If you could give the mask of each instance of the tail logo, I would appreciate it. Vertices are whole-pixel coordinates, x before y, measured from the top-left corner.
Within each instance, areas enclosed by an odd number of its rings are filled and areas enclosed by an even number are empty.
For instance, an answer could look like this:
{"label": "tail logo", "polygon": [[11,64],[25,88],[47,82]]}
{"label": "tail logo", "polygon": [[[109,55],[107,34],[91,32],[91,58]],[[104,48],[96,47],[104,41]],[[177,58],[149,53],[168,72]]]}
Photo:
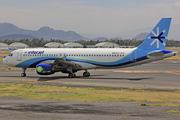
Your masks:
{"label": "tail logo", "polygon": [[152,46],[156,41],[157,43],[157,48],[159,48],[159,40],[165,47],[165,43],[161,40],[167,38],[162,36],[164,32],[165,34],[166,30],[163,30],[159,35],[159,27],[157,27],[157,33],[156,35],[154,31],[152,31],[152,34],[155,36],[149,37],[147,38],[150,39],[154,39],[154,40],[150,45]]}

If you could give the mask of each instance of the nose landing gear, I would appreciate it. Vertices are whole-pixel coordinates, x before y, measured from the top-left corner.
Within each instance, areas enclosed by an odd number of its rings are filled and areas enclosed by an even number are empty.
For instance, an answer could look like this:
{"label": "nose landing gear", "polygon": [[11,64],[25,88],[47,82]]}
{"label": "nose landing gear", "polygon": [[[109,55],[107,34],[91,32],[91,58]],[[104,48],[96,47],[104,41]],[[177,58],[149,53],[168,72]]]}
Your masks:
{"label": "nose landing gear", "polygon": [[23,69],[23,73],[21,73],[21,77],[26,77],[26,73],[25,72],[27,68],[21,68]]}

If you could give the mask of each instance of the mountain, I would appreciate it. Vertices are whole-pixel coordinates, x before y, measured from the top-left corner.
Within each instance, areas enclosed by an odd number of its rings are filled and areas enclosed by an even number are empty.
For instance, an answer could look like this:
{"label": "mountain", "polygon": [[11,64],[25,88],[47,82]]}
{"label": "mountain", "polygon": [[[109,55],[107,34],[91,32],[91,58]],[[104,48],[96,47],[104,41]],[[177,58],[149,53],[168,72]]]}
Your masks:
{"label": "mountain", "polygon": [[[136,36],[141,33],[146,33],[144,32],[149,33],[147,32],[151,33],[149,32],[154,28],[152,27],[146,27],[148,28],[136,29],[132,30],[123,32],[118,34],[120,35],[118,36],[121,36],[126,39],[129,38],[130,39],[134,37],[135,36]],[[169,34],[167,38],[170,39],[179,40],[180,42],[180,25],[178,24],[172,24],[170,27]]]}
{"label": "mountain", "polygon": [[24,38],[27,39],[31,39],[31,40],[35,38],[37,37],[35,37],[30,35],[20,34],[12,34],[8,35],[2,36],[1,35],[0,40],[2,39],[3,40],[7,39],[14,40],[19,40]]}
{"label": "mountain", "polygon": [[84,37],[80,35],[73,31],[68,31],[66,32],[62,30],[53,30],[53,28],[47,27],[42,27],[38,30],[36,31],[23,29],[19,28],[16,26],[10,23],[0,23],[0,37],[6,38],[4,37],[9,35],[13,36],[11,35],[16,35],[16,38],[21,38],[23,34],[24,35],[34,36],[35,38],[39,38],[39,39],[43,37],[46,40],[54,39],[58,39],[70,41],[75,41],[79,39],[84,39]]}
{"label": "mountain", "polygon": [[124,38],[120,37],[114,37],[110,39],[115,39],[124,40]]}
{"label": "mountain", "polygon": [[149,33],[145,32],[143,33],[141,33],[134,37],[133,39],[139,40],[143,40],[147,37]]}
{"label": "mountain", "polygon": [[104,40],[108,40],[108,38],[104,37],[98,37],[93,39],[94,40],[98,40],[103,41]]}

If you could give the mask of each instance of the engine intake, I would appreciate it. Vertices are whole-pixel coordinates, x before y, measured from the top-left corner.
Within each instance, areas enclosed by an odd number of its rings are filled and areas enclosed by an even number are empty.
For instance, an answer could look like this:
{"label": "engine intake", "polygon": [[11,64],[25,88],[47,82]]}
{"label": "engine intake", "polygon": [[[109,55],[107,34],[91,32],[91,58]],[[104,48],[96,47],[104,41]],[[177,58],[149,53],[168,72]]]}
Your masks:
{"label": "engine intake", "polygon": [[49,75],[53,74],[59,70],[55,70],[54,66],[51,64],[39,64],[36,66],[36,70],[37,74],[42,75]]}

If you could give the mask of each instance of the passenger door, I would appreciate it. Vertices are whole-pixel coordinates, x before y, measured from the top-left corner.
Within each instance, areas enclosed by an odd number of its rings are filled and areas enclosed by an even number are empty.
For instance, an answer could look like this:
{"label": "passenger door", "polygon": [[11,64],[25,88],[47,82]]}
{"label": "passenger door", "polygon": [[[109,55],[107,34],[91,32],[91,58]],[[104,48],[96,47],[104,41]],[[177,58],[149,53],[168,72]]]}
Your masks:
{"label": "passenger door", "polygon": [[22,61],[22,56],[23,52],[24,51],[20,50],[19,49],[17,57],[17,61]]}

